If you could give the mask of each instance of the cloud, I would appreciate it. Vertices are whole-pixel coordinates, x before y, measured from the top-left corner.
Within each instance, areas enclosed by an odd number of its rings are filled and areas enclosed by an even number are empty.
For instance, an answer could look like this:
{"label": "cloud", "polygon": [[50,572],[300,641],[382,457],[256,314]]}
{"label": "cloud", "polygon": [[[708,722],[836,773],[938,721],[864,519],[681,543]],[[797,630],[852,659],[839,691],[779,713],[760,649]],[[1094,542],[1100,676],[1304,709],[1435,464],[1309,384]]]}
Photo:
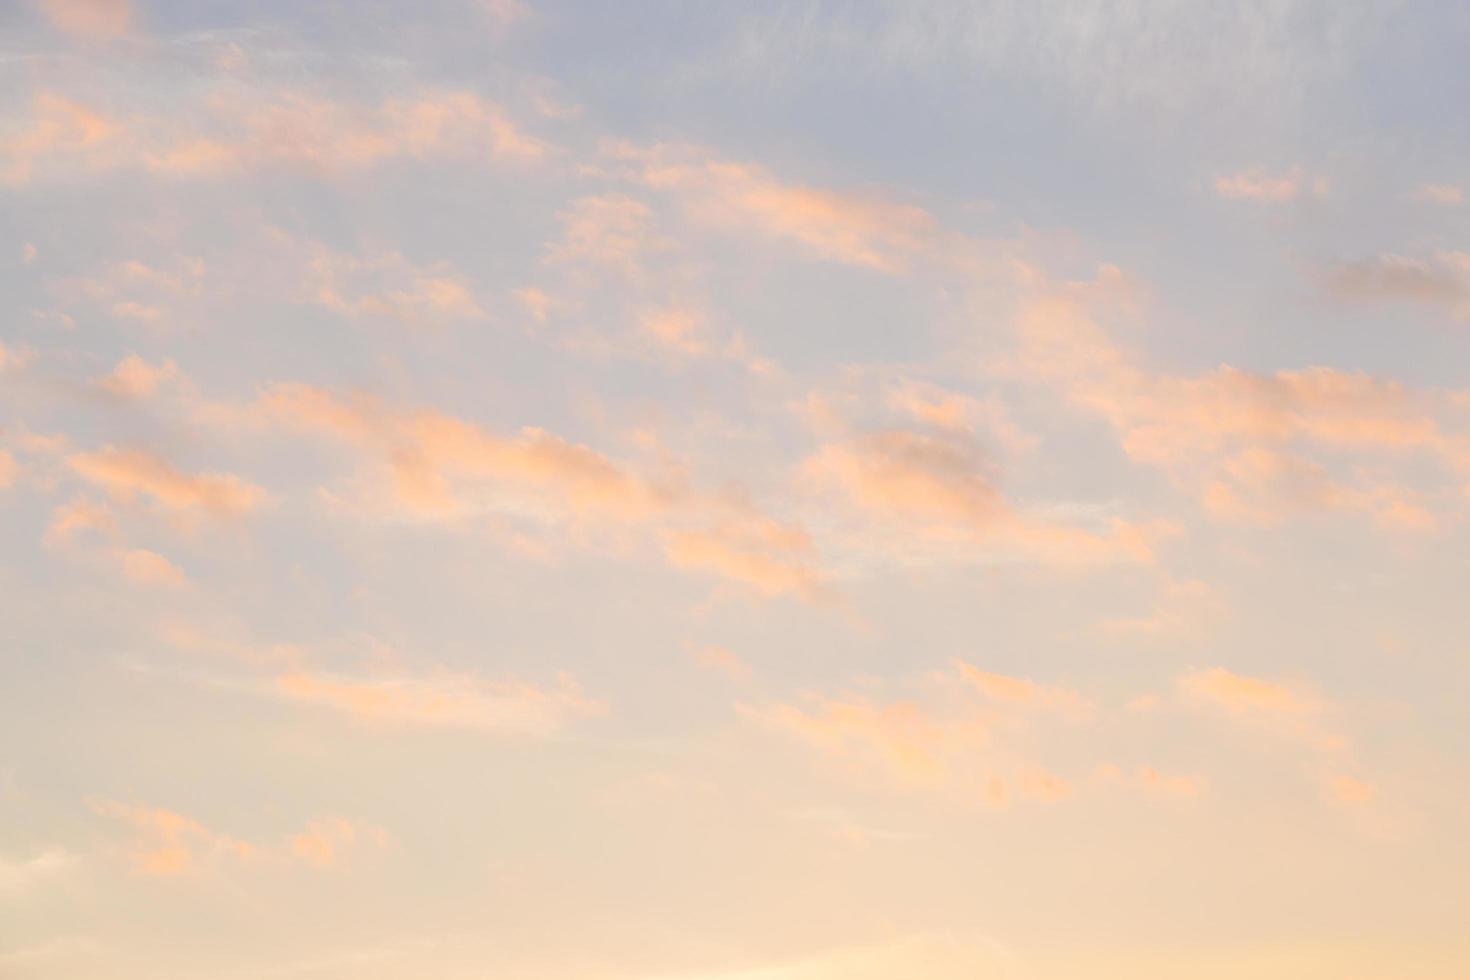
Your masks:
{"label": "cloud", "polygon": [[382,318],[396,320],[409,325],[430,325],[457,320],[482,318],[485,313],[474,293],[463,277],[444,264],[425,267],[417,266],[397,252],[388,251],[366,256],[358,256],[334,252],[320,244],[309,247],[306,271],[306,299],[348,318]]}
{"label": "cloud", "polygon": [[891,274],[903,274],[938,233],[937,221],[921,207],[896,203],[877,196],[860,196],[782,182],[757,165],[722,160],[696,148],[661,144],[647,148],[614,143],[607,151],[613,159],[634,166],[629,176],[649,188],[674,195],[694,220],[719,227],[750,231],[796,243],[813,256]]}
{"label": "cloud", "polygon": [[1271,176],[1258,170],[1251,170],[1234,175],[1217,177],[1213,187],[1220,197],[1270,202],[1283,202],[1292,200],[1306,189],[1318,197],[1327,194],[1327,184],[1324,178],[1319,177],[1308,182],[1298,169],[1279,176]]}
{"label": "cloud", "polygon": [[165,557],[155,552],[141,548],[119,550],[117,555],[124,573],[128,579],[136,583],[147,585],[179,586],[185,583],[186,577],[180,569]]}
{"label": "cloud", "polygon": [[1128,773],[1116,765],[1104,764],[1095,770],[1096,778],[1106,784],[1128,786],[1146,794],[1184,798],[1196,798],[1205,792],[1205,784],[1202,779],[1192,776],[1165,774],[1150,766],[1141,766]]}
{"label": "cloud", "polygon": [[288,842],[291,853],[299,860],[314,867],[325,868],[336,864],[344,854],[366,841],[381,847],[387,844],[387,833],[380,828],[356,823],[339,817],[312,821],[304,831],[290,837]]}
{"label": "cloud", "polygon": [[[149,264],[135,259],[110,262],[94,275],[72,276],[53,282],[50,288],[60,301],[67,304],[86,303],[115,317],[149,326],[157,326],[176,321],[175,311],[182,304],[197,300],[205,291],[207,269],[203,259],[176,254],[166,263]],[[116,381],[125,382],[130,379],[119,377]]]}
{"label": "cloud", "polygon": [[96,452],[75,454],[67,458],[73,470],[86,480],[102,487],[117,497],[126,499],[140,493],[150,497],[170,510],[181,511],[203,510],[218,518],[238,518],[256,508],[264,500],[264,491],[230,474],[189,474],[181,471],[162,458],[142,450],[123,450],[108,446]]}
{"label": "cloud", "polygon": [[689,487],[687,476],[677,467],[647,472],[538,428],[528,427],[511,436],[429,409],[401,411],[363,394],[343,394],[300,384],[279,384],[264,389],[256,401],[242,409],[215,408],[206,413],[218,424],[269,426],[324,435],[362,452],[388,486],[388,509],[417,519],[444,520],[492,512],[555,531],[565,530],[568,520],[593,528],[638,528],[660,543],[669,562],[677,568],[710,572],[770,596],[792,594],[811,600],[823,594],[815,553],[801,528],[766,517],[737,494],[700,492]]}
{"label": "cloud", "polygon": [[525,164],[548,155],[548,145],[522,131],[501,107],[466,91],[432,91],[371,106],[337,101],[294,90],[255,91],[247,96],[217,92],[200,103],[165,114],[111,118],[66,96],[42,91],[35,98],[30,119],[0,143],[0,182],[21,185],[37,179],[57,180],[135,169],[163,176],[203,178],[273,168],[329,172],[366,168],[393,159],[489,160]]}
{"label": "cloud", "polygon": [[651,231],[652,211],[646,203],[621,194],[579,197],[556,216],[563,226],[562,238],[549,246],[545,261],[555,264],[577,264],[605,268],[630,278],[641,276],[645,255],[668,248],[668,242]]}
{"label": "cloud", "polygon": [[998,364],[997,372],[1052,386],[1079,409],[1105,419],[1117,433],[1123,450],[1132,460],[1161,468],[1219,518],[1270,522],[1299,513],[1346,510],[1367,513],[1388,527],[1421,528],[1433,521],[1417,496],[1384,477],[1382,468],[1360,465],[1339,476],[1324,461],[1363,456],[1395,462],[1417,455],[1436,460],[1453,475],[1470,470],[1470,441],[1438,420],[1453,407],[1451,398],[1359,372],[1314,367],[1263,374],[1225,366],[1194,376],[1148,371],[1111,342],[1089,311],[1090,302],[1073,287],[1049,287],[1021,303],[1017,324],[1020,343],[1016,354]]}
{"label": "cloud", "polygon": [[62,848],[49,848],[29,857],[16,859],[0,856],[0,898],[11,898],[25,895],[33,889],[64,875],[74,869],[80,862],[78,856]]}
{"label": "cloud", "polygon": [[529,6],[520,0],[481,0],[481,4],[486,14],[494,20],[500,28],[504,28],[529,18],[532,12]]}
{"label": "cloud", "polygon": [[1373,801],[1377,797],[1376,788],[1368,783],[1346,775],[1339,775],[1328,779],[1326,788],[1330,798],[1337,802],[1349,805],[1362,805]]}
{"label": "cloud", "polygon": [[752,672],[748,663],[726,648],[718,646],[703,646],[691,650],[691,655],[695,662],[708,669],[719,672],[733,679],[742,680],[749,678]]}
{"label": "cloud", "polygon": [[1137,637],[1162,637],[1175,638],[1197,632],[1221,617],[1224,612],[1224,604],[1208,584],[1197,580],[1167,581],[1153,610],[1144,616],[1106,618],[1097,625],[1102,632],[1118,636]]}
{"label": "cloud", "polygon": [[137,835],[128,852],[135,874],[152,877],[183,877],[231,866],[266,863],[297,863],[320,869],[336,865],[346,851],[369,844],[381,847],[388,841],[383,829],[334,817],[313,821],[303,831],[289,836],[280,844],[249,841],[209,829],[196,820],[170,810],[109,800],[92,800],[93,812],[131,826]]}
{"label": "cloud", "polygon": [[885,701],[851,691],[831,696],[809,693],[798,701],[740,705],[740,714],[765,728],[795,738],[859,778],[877,776],[880,783],[908,791],[925,791],[984,806],[1003,807],[1016,798],[1054,803],[1073,794],[1073,784],[1019,751],[1024,732],[1039,721],[1060,718],[1074,723],[1090,715],[1089,703],[1075,692],[983,670],[956,660],[949,670],[925,675],[922,697]]}
{"label": "cloud", "polygon": [[1176,688],[1187,705],[1207,707],[1234,721],[1304,742],[1315,751],[1326,753],[1341,753],[1346,747],[1345,739],[1327,727],[1326,721],[1331,705],[1284,683],[1234,673],[1224,668],[1214,667],[1185,674],[1176,679]]}
{"label": "cloud", "polygon": [[1299,715],[1310,713],[1317,709],[1313,703],[1285,685],[1233,673],[1223,668],[1216,667],[1185,675],[1178,679],[1179,688],[1188,696],[1211,703],[1231,713],[1243,715],[1253,713]]}
{"label": "cloud", "polygon": [[803,464],[803,475],[811,487],[838,492],[858,513],[940,544],[965,545],[964,551],[974,557],[974,543],[986,544],[995,555],[1064,566],[1119,561],[1148,561],[1152,553],[1149,530],[1115,520],[1106,534],[1067,525],[1018,511],[1006,500],[996,485],[993,466],[969,440],[951,436],[889,429],[823,445]]}
{"label": "cloud", "polygon": [[102,389],[121,398],[140,399],[153,395],[163,383],[176,379],[180,374],[173,360],[166,360],[157,365],[152,365],[134,354],[124,358],[109,375],[97,382]]}
{"label": "cloud", "polygon": [[815,601],[827,594],[815,565],[815,553],[805,533],[766,519],[723,520],[710,528],[670,530],[665,537],[665,553],[674,567],[715,573],[728,579],[746,584],[767,596],[793,595]]}
{"label": "cloud", "polygon": [[[283,384],[266,388],[257,407],[268,421],[281,426],[325,434],[372,452],[389,468],[399,503],[426,516],[450,516],[470,506],[476,489],[506,507],[545,512],[550,503],[572,513],[625,521],[641,521],[667,506],[669,494],[587,446],[572,443],[542,429],[527,427],[512,437],[501,436],[469,422],[430,410],[398,412],[365,395],[342,396],[305,385]],[[504,491],[520,491],[524,495],[518,502]]]}
{"label": "cloud", "polygon": [[1327,278],[1328,290],[1341,299],[1357,302],[1406,302],[1437,308],[1458,319],[1470,320],[1470,253],[1458,251],[1440,251],[1426,258],[1415,258],[1389,254],[1341,265],[1330,271]]}
{"label": "cloud", "polygon": [[6,489],[14,484],[18,468],[13,456],[6,450],[0,448],[0,490]]}
{"label": "cloud", "polygon": [[106,800],[92,802],[94,812],[130,824],[139,836],[130,853],[135,872],[146,876],[169,877],[184,875],[200,870],[205,864],[223,860],[248,861],[258,857],[258,849],[248,842],[209,830],[194,820],[172,811]]}
{"label": "cloud", "polygon": [[130,0],[39,0],[40,9],[55,27],[69,34],[87,37],[110,37],[125,33],[131,25],[134,13]]}
{"label": "cloud", "polygon": [[1419,186],[1414,193],[1413,199],[1421,203],[1448,206],[1458,206],[1464,203],[1465,195],[1461,188],[1454,185],[1427,183]]}
{"label": "cloud", "polygon": [[953,665],[963,679],[985,698],[1028,709],[1050,712],[1078,719],[1087,717],[1092,712],[1089,703],[1077,693],[1069,689],[1040,685],[1028,679],[988,672],[961,661],[955,661]]}
{"label": "cloud", "polygon": [[301,670],[279,675],[275,680],[275,693],[287,700],[341,711],[367,723],[392,727],[417,728],[452,728],[496,734],[547,737],[557,733],[573,720],[601,713],[602,703],[586,698],[569,675],[560,675],[555,686],[543,687],[519,680],[489,680],[472,673],[439,672],[434,674],[351,677]]}
{"label": "cloud", "polygon": [[1229,457],[1220,464],[1216,479],[1206,488],[1203,501],[1207,511],[1219,517],[1237,522],[1273,525],[1289,517],[1337,511],[1370,513],[1382,527],[1400,530],[1431,531],[1438,525],[1435,515],[1420,503],[1417,495],[1401,488],[1379,485],[1363,489],[1333,481],[1326,467],[1299,457],[1256,447]]}

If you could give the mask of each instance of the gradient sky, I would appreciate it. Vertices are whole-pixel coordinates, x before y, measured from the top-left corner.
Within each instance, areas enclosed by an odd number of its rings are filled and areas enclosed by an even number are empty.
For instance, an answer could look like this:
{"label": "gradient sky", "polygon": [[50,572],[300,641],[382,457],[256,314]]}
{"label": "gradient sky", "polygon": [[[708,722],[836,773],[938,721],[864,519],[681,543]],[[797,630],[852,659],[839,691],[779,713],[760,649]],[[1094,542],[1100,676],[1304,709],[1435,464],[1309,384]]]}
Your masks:
{"label": "gradient sky", "polygon": [[7,0],[0,4],[0,971],[5,980],[900,980],[1470,977],[1470,528],[1470,9],[1456,0],[564,2],[560,0]]}

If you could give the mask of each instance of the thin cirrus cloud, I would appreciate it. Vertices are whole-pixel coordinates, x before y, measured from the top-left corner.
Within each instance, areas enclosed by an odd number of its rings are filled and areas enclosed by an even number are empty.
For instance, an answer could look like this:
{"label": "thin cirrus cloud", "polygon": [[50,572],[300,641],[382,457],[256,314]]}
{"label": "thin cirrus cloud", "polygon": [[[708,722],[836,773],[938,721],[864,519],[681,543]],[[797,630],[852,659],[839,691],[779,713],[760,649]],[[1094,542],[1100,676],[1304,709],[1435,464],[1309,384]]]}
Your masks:
{"label": "thin cirrus cloud", "polygon": [[146,877],[174,878],[245,867],[298,864],[322,870],[337,864],[352,851],[368,847],[381,848],[389,841],[386,832],[375,826],[338,818],[319,819],[281,842],[249,840],[211,829],[194,819],[169,809],[103,799],[91,800],[93,812],[133,828],[135,837],[126,850],[133,872]]}
{"label": "thin cirrus cloud", "polygon": [[720,228],[748,231],[795,243],[814,257],[896,275],[908,272],[913,261],[928,248],[940,229],[932,215],[916,206],[781,181],[758,165],[724,160],[698,148],[668,145],[645,147],[619,142],[608,147],[608,156],[629,168],[628,177],[647,188],[672,195],[693,220]]}
{"label": "thin cirrus cloud", "polygon": [[152,364],[135,354],[130,354],[119,362],[111,373],[98,381],[98,386],[106,392],[125,399],[142,399],[154,395],[164,384],[178,379],[180,375],[174,360],[167,359],[157,364]]}
{"label": "thin cirrus cloud", "polygon": [[1073,783],[1020,750],[1021,732],[1040,721],[1084,722],[1092,711],[1078,692],[983,670],[958,659],[948,671],[935,671],[926,678],[927,693],[908,699],[882,700],[854,691],[828,696],[811,693],[799,701],[741,705],[742,715],[761,726],[804,743],[854,777],[910,792],[921,791],[989,807],[1005,806],[1019,798],[1052,803],[1073,795]]}
{"label": "thin cirrus cloud", "polygon": [[1449,250],[1418,258],[1387,253],[1371,258],[1339,265],[1328,272],[1326,282],[1328,290],[1340,299],[1355,303],[1391,302],[1408,303],[1439,310],[1456,319],[1470,320],[1470,253]]}
{"label": "thin cirrus cloud", "polygon": [[8,857],[0,854],[0,900],[26,896],[35,889],[63,877],[78,867],[81,862],[80,856],[64,848],[50,847],[26,857]]}
{"label": "thin cirrus cloud", "polygon": [[646,472],[539,428],[525,428],[513,436],[500,435],[482,426],[432,410],[400,410],[363,394],[341,394],[296,383],[268,386],[254,404],[220,416],[239,424],[274,427],[326,436],[356,450],[384,475],[388,490],[387,507],[418,520],[452,520],[477,513],[493,512],[520,518],[535,526],[556,529],[568,520],[612,527],[639,527],[657,537],[669,562],[678,568],[707,573],[751,587],[763,595],[818,599],[825,593],[813,546],[802,529],[770,518],[743,501],[693,490],[682,472]]}
{"label": "thin cirrus cloud", "polygon": [[1181,674],[1175,681],[1176,688],[1186,705],[1206,708],[1237,723],[1298,740],[1315,751],[1331,756],[1341,756],[1347,748],[1346,739],[1327,725],[1335,713],[1334,706],[1287,683],[1237,673],[1222,667],[1214,667]]}
{"label": "thin cirrus cloud", "polygon": [[[1225,366],[1195,377],[1149,371],[1113,343],[1094,318],[1089,299],[1051,287],[1022,304],[1017,323],[1021,345],[1000,372],[1057,389],[1079,410],[1102,417],[1113,426],[1129,458],[1164,470],[1183,488],[1192,488],[1209,514],[1269,523],[1297,514],[1340,510],[1368,514],[1386,527],[1415,530],[1433,527],[1435,519],[1419,491],[1404,489],[1383,471],[1421,457],[1438,463],[1448,489],[1470,468],[1470,441],[1460,430],[1456,398],[1445,393],[1418,390],[1364,372],[1315,367],[1262,374]],[[1378,473],[1335,473],[1319,460],[1346,454],[1381,463]]]}
{"label": "thin cirrus cloud", "polygon": [[242,517],[258,507],[266,498],[262,489],[232,474],[212,473],[195,474],[184,472],[162,457],[144,450],[127,450],[109,446],[93,452],[72,454],[68,459],[71,468],[83,479],[104,489],[116,497],[126,500],[142,494],[174,512],[203,512],[218,518],[231,519]]}
{"label": "thin cirrus cloud", "polygon": [[1249,170],[1236,174],[1217,177],[1213,185],[1215,192],[1223,198],[1273,203],[1289,202],[1305,192],[1317,196],[1324,196],[1328,191],[1327,180],[1321,177],[1308,178],[1299,169],[1295,169],[1276,176],[1260,170]]}
{"label": "thin cirrus cloud", "polygon": [[174,113],[113,118],[73,97],[44,91],[34,98],[30,117],[18,130],[0,140],[0,183],[22,186],[36,180],[58,180],[131,170],[171,177],[208,177],[274,167],[292,167],[328,172],[368,167],[387,160],[444,158],[527,163],[548,155],[549,145],[523,131],[501,107],[466,91],[430,92],[417,98],[391,99],[376,105],[342,102],[298,91],[284,90],[267,95],[221,96],[195,108],[208,121],[202,126],[181,127]]}
{"label": "thin cirrus cloud", "polygon": [[131,548],[118,551],[117,556],[124,574],[129,580],[143,585],[180,586],[186,582],[186,577],[183,571],[165,556],[144,548]]}
{"label": "thin cirrus cloud", "polygon": [[351,677],[304,669],[278,675],[274,681],[275,694],[288,701],[336,710],[369,724],[398,728],[448,728],[496,734],[547,737],[555,734],[574,720],[604,713],[605,705],[584,695],[569,674],[559,676],[554,686],[539,686],[524,681],[486,679],[474,674],[443,671],[431,674]]}
{"label": "thin cirrus cloud", "polygon": [[1432,183],[1420,184],[1412,196],[1414,200],[1421,203],[1454,207],[1465,203],[1466,196],[1461,187],[1452,184]]}
{"label": "thin cirrus cloud", "polygon": [[978,450],[968,442],[946,436],[899,430],[866,433],[847,442],[823,444],[803,465],[805,479],[816,489],[836,492],[860,513],[882,525],[917,530],[923,538],[942,544],[964,543],[989,547],[993,554],[1049,564],[1066,565],[1150,561],[1155,529],[1114,519],[1105,530],[1096,531],[1021,512],[1003,497]]}
{"label": "thin cirrus cloud", "polygon": [[85,38],[104,38],[124,34],[134,22],[134,10],[130,0],[39,0],[38,6],[50,23],[63,32]]}
{"label": "thin cirrus cloud", "polygon": [[436,325],[485,317],[485,310],[464,277],[445,264],[419,267],[394,250],[362,256],[335,252],[321,245],[309,246],[304,289],[306,298],[333,312],[354,319],[381,317],[411,325]]}

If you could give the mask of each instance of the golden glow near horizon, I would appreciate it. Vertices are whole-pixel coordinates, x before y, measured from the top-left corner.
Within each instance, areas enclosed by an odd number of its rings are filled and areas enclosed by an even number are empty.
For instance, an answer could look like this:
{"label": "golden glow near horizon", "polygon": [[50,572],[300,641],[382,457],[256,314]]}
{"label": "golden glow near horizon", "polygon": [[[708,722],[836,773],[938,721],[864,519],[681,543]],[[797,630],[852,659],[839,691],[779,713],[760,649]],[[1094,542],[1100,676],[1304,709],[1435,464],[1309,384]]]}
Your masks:
{"label": "golden glow near horizon", "polygon": [[1456,980],[1470,975],[1470,654],[1470,130],[1462,114],[1470,24],[1454,9],[1321,0],[1207,3],[986,0],[602,4],[556,0],[202,4],[173,0],[16,0],[0,9],[0,842],[0,976],[8,980],[987,980],[1231,978]]}

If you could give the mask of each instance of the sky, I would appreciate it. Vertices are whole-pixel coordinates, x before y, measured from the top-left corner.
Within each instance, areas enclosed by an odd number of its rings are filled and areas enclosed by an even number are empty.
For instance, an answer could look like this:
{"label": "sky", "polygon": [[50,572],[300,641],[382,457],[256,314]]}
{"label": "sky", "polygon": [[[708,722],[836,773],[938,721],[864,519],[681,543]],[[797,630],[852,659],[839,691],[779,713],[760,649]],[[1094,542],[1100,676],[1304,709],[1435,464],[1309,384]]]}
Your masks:
{"label": "sky", "polygon": [[0,976],[10,980],[1072,980],[1462,978],[1470,974],[1470,603],[1470,7],[1448,0],[919,0],[588,3],[565,0],[6,0],[0,16]]}

